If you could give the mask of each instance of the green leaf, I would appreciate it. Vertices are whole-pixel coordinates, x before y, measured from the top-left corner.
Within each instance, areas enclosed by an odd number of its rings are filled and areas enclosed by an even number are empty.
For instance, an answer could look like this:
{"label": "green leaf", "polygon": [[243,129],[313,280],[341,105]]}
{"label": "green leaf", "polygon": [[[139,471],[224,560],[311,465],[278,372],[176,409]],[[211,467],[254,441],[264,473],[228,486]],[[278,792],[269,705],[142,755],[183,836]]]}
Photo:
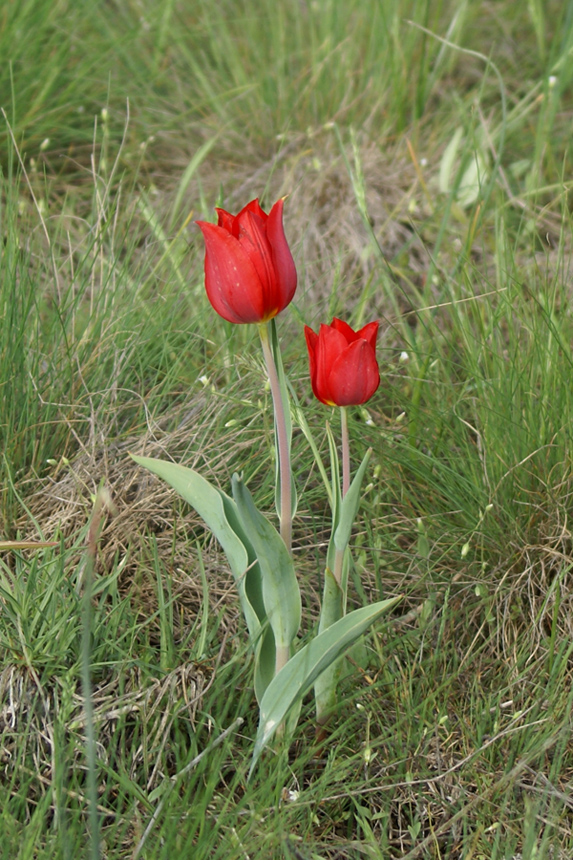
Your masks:
{"label": "green leaf", "polygon": [[458,127],[443,153],[440,165],[438,186],[441,193],[447,194],[451,190],[452,184],[452,176],[453,168],[461,141],[463,134],[463,128]]}
{"label": "green leaf", "polygon": [[272,629],[269,625],[267,620],[255,648],[255,660],[253,685],[257,702],[260,704],[267,688],[275,675],[276,663],[276,651],[274,635]]}
{"label": "green leaf", "polygon": [[395,605],[402,597],[398,596],[353,611],[329,627],[295,654],[270,683],[260,704],[260,721],[249,775],[250,777],[262,751],[285,718],[292,706],[300,700],[311,687],[322,672],[326,669],[352,645],[382,614]]}
{"label": "green leaf", "polygon": [[[325,572],[324,584],[319,626],[319,635],[343,617],[345,613],[346,595],[338,584],[331,570],[327,568]],[[341,671],[340,658],[322,672],[315,682],[314,687],[317,720],[318,724],[326,722],[328,716],[334,709],[336,701],[336,689]]]}
{"label": "green leaf", "polygon": [[456,196],[459,203],[462,208],[466,208],[472,205],[478,198],[487,184],[489,177],[489,172],[486,155],[477,150],[470,156],[470,161],[463,173]]}
{"label": "green leaf", "polygon": [[[332,482],[332,529],[327,554],[327,563],[319,628],[319,634],[346,614],[347,584],[351,559],[348,545],[354,520],[360,503],[360,492],[363,479],[371,454],[371,449],[367,452],[344,498],[341,493],[339,460],[335,440],[328,424],[327,431],[330,450]],[[336,700],[336,689],[340,673],[340,663],[334,662],[315,682],[315,697],[318,722],[325,722],[329,714],[334,708]],[[342,553],[342,562],[339,587],[333,574]]]}
{"label": "green leaf", "polygon": [[325,572],[323,595],[319,626],[319,634],[343,617],[345,608],[344,605],[344,595],[331,570],[327,568]]}
{"label": "green leaf", "polygon": [[259,703],[268,685],[274,676],[276,647],[273,632],[266,615],[261,577],[261,571],[254,548],[243,527],[234,501],[222,491],[213,486],[194,470],[171,462],[131,455],[134,460],[164,480],[194,507],[221,544],[229,562],[238,592],[241,606],[246,622],[255,657],[254,678],[255,694]]}
{"label": "green leaf", "polygon": [[298,632],[301,619],[301,601],[299,588],[292,559],[280,535],[267,519],[256,509],[250,493],[240,477],[235,474],[232,480],[233,495],[244,530],[248,535],[260,565],[263,600],[266,613],[275,638],[276,649],[289,649]]}
{"label": "green leaf", "polygon": [[350,538],[352,528],[360,502],[360,497],[361,487],[364,476],[372,451],[370,448],[366,453],[360,466],[348,490],[341,503],[339,520],[334,535],[334,542],[335,548],[339,551],[344,551],[348,545]]}
{"label": "green leaf", "polygon": [[331,505],[332,513],[332,525],[331,534],[334,534],[339,521],[342,494],[340,476],[340,467],[337,446],[329,423],[326,421],[326,430],[329,447],[331,470],[331,495],[332,501]]}
{"label": "green leaf", "polygon": [[[336,565],[336,548],[334,537],[340,520],[342,500],[342,494],[340,476],[340,467],[338,453],[336,443],[332,431],[328,422],[326,424],[326,430],[329,447],[331,470],[331,509],[332,517],[331,534],[327,551],[326,568],[334,572]],[[346,580],[342,579],[343,591],[345,590],[344,584]]]}
{"label": "green leaf", "polygon": [[220,543],[227,557],[239,594],[241,604],[252,641],[256,644],[261,634],[261,627],[266,621],[260,578],[260,571],[256,561],[255,551],[243,531],[235,504],[232,499],[219,489],[214,487],[193,469],[177,464],[156,459],[130,455],[133,460],[167,482],[174,489],[191,505],[195,508]]}

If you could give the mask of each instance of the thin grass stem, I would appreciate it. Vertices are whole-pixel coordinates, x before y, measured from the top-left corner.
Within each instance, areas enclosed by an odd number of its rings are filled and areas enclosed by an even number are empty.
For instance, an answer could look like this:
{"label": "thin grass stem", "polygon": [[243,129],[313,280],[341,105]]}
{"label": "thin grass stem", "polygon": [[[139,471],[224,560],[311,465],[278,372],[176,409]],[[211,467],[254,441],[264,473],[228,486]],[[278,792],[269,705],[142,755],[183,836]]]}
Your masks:
{"label": "thin grass stem", "polygon": [[85,740],[87,771],[87,791],[90,838],[90,852],[92,860],[100,860],[99,817],[98,813],[97,772],[98,773],[91,677],[92,595],[92,587],[95,561],[98,526],[101,516],[97,500],[89,528],[83,579],[82,614],[81,660],[81,671],[85,716]]}

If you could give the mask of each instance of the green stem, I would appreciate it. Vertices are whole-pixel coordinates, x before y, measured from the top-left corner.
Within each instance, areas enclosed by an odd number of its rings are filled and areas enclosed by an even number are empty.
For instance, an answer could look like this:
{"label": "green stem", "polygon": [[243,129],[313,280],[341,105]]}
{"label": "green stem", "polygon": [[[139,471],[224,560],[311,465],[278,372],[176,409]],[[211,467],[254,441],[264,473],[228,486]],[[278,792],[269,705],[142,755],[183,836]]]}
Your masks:
{"label": "green stem", "polygon": [[271,348],[268,329],[268,323],[262,323],[258,327],[273,400],[280,475],[280,533],[289,552],[292,553],[292,516],[290,455],[285,416],[285,405],[282,399],[279,380]]}
{"label": "green stem", "polygon": [[336,548],[335,554],[333,575],[339,587],[342,588],[342,576],[343,570],[344,552]]}
{"label": "green stem", "polygon": [[344,498],[350,486],[350,452],[348,426],[347,407],[340,407],[341,415],[342,456],[342,470],[343,476],[342,497]]}
{"label": "green stem", "polygon": [[289,660],[290,656],[290,650],[288,647],[284,648],[280,648],[276,647],[275,668],[275,675],[284,667]]}
{"label": "green stem", "polygon": [[[342,497],[344,498],[348,491],[350,486],[350,456],[347,407],[340,407],[341,423],[342,457]],[[335,554],[333,575],[338,585],[342,588],[342,580],[344,556],[344,552],[336,549]]]}

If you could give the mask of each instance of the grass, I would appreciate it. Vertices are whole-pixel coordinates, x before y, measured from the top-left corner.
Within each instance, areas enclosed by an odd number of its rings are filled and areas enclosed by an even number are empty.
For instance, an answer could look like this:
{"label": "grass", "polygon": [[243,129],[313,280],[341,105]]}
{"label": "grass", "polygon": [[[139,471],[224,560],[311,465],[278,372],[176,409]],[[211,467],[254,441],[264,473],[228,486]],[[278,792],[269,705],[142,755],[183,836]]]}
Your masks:
{"label": "grass", "polygon": [[[448,858],[452,860],[568,858],[573,850],[571,714],[571,426],[571,203],[570,160],[573,6],[564,3],[376,2],[181,3],[176,0],[105,5],[27,0],[1,10],[0,133],[0,532],[3,538],[57,539],[57,547],[1,554],[0,563],[0,857],[219,858]],[[130,462],[128,452],[181,459],[227,490],[233,471],[243,471],[262,509],[272,510],[271,409],[255,332],[216,319],[204,297],[201,243],[192,222],[222,205],[234,211],[256,195],[267,205],[287,192],[286,228],[299,270],[298,296],[279,322],[288,373],[323,452],[325,409],[311,398],[300,327],[340,315],[357,325],[380,318],[381,389],[350,423],[355,465],[368,444],[375,452],[354,543],[353,603],[406,593],[399,609],[354,652],[342,684],[340,710],[323,756],[316,755],[309,700],[291,746],[269,749],[251,783],[246,781],[257,718],[246,638],[225,560],[196,515]],[[297,429],[293,451],[300,499],[294,538],[309,628],[315,621],[328,518],[317,468]],[[113,496],[95,544],[85,542],[101,484]],[[86,745],[92,724],[98,817],[90,822]],[[91,718],[81,694],[87,642],[91,677]],[[94,563],[90,611],[81,603],[87,568]]]}

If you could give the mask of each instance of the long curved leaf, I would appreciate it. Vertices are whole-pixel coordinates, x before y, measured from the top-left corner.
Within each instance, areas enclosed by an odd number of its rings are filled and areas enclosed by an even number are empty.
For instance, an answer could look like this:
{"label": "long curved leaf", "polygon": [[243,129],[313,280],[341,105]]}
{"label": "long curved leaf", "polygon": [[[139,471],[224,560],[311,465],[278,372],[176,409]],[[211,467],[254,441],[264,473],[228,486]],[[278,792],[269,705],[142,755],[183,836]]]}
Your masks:
{"label": "long curved leaf", "polygon": [[352,645],[382,614],[395,605],[402,597],[398,596],[355,610],[333,624],[297,652],[273,679],[267,689],[260,704],[260,721],[249,776],[251,775],[262,751],[277,729],[283,722],[291,707],[302,698],[322,672],[326,669]]}
{"label": "long curved leaf", "polygon": [[292,559],[280,535],[267,519],[256,509],[250,492],[239,476],[235,474],[232,480],[233,495],[242,524],[252,544],[260,566],[263,598],[266,614],[274,634],[277,649],[289,649],[298,632],[301,620],[301,597]]}
{"label": "long curved leaf", "polygon": [[218,540],[226,554],[237,588],[251,643],[254,648],[254,686],[257,702],[261,702],[266,688],[274,676],[276,647],[273,631],[269,624],[265,609],[260,566],[253,546],[243,527],[235,502],[225,493],[212,485],[193,469],[167,461],[131,455],[135,461],[164,480],[194,507]]}
{"label": "long curved leaf", "polygon": [[342,500],[340,506],[340,512],[336,528],[333,538],[336,549],[340,551],[344,551],[349,543],[352,528],[360,502],[360,497],[361,487],[365,472],[372,453],[372,449],[368,449],[358,469],[346,494]]}
{"label": "long curved leaf", "polygon": [[130,455],[133,460],[167,482],[174,489],[196,510],[220,543],[227,557],[239,594],[240,600],[251,638],[255,643],[259,638],[266,619],[260,581],[260,572],[256,563],[256,555],[241,527],[238,513],[234,501],[222,491],[212,485],[193,469],[167,461],[152,458]]}

